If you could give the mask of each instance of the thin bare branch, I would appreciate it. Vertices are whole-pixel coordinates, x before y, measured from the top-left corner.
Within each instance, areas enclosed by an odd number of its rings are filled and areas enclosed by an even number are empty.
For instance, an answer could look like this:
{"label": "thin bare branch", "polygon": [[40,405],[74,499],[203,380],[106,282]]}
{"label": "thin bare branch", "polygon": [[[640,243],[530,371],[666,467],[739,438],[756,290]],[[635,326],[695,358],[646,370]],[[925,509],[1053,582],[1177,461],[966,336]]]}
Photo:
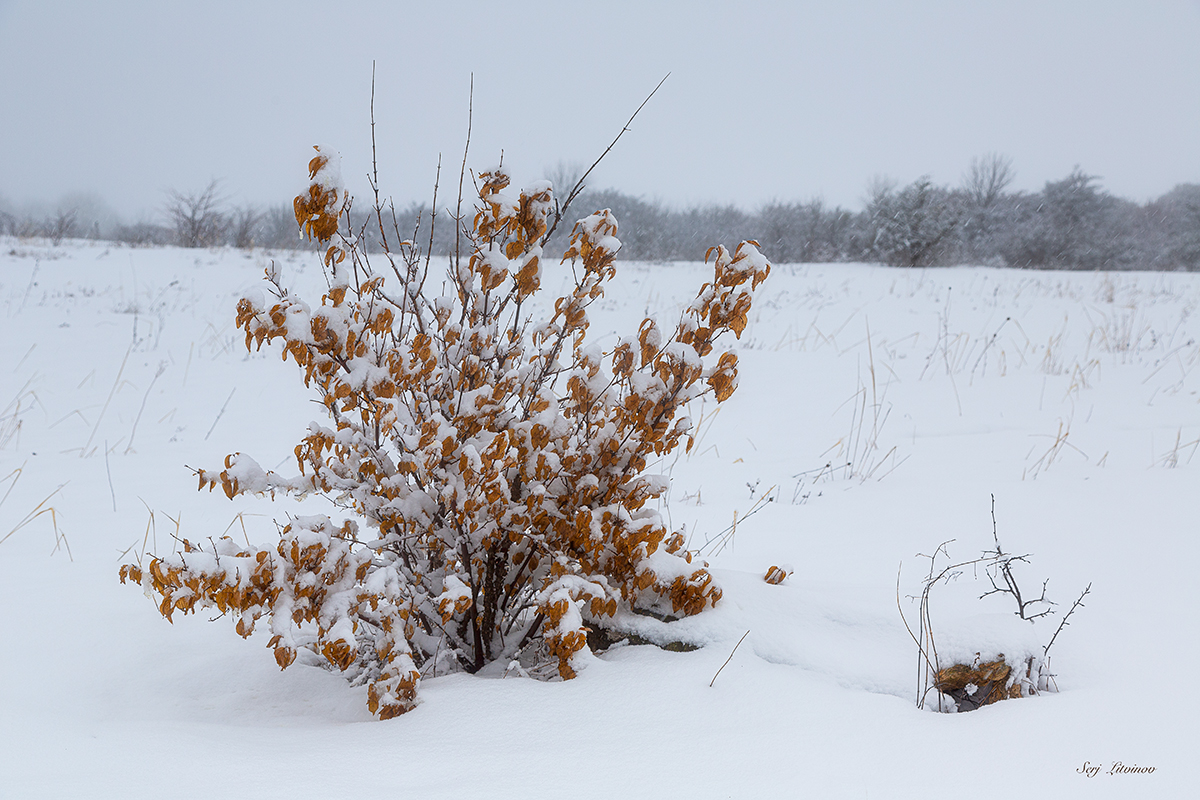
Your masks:
{"label": "thin bare branch", "polygon": [[716,680],[720,673],[731,660],[736,651],[742,642],[747,637],[751,630],[747,630],[739,640],[724,663],[720,667],[710,683],[710,689],[714,686]]}
{"label": "thin bare branch", "polygon": [[1043,657],[1046,658],[1058,635],[1069,623],[1070,618],[1077,608],[1084,607],[1083,599],[1089,594],[1092,585],[1090,581],[1081,594],[1073,603],[1071,607],[1063,617],[1060,623],[1043,652]]}
{"label": "thin bare branch", "polygon": [[465,176],[473,123],[473,72],[470,79],[467,135],[464,150],[459,179],[455,216],[456,226],[454,270],[457,274],[461,261],[461,254],[460,247],[463,228],[462,223],[463,218],[462,213],[463,185]]}
{"label": "thin bare branch", "polygon": [[570,205],[584,188],[586,179],[614,147],[623,135],[630,130],[629,126],[640,112],[670,76],[669,72],[664,77],[641,103],[614,139],[578,180],[561,206],[556,209],[554,220],[541,240],[543,245],[550,240]]}

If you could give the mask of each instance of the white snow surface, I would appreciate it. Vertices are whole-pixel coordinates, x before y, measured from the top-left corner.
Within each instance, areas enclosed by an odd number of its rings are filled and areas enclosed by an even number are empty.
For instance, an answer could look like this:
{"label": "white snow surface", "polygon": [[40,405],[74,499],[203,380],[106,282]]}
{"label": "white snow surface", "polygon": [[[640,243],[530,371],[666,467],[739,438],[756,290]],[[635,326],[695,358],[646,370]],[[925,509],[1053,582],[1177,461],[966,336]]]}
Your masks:
{"label": "white snow surface", "polygon": [[[758,293],[739,351],[739,390],[728,403],[694,405],[695,448],[650,466],[672,481],[660,511],[710,563],[725,595],[715,610],[674,623],[633,616],[624,623],[647,640],[703,645],[690,653],[624,644],[588,660],[572,682],[545,682],[492,670],[425,680],[418,709],[385,723],[370,717],[363,688],[303,659],[281,674],[266,644],[267,626],[245,642],[233,633],[233,620],[177,616],[169,625],[138,587],[117,582],[119,564],[173,548],[172,537],[271,540],[284,515],[335,513],[320,497],[297,503],[199,493],[189,468],[218,469],[227,453],[247,453],[266,469],[292,474],[292,449],[312,421],[327,424],[290,364],[270,348],[247,355],[233,306],[273,263],[302,295],[316,301],[324,287],[316,254],[129,248],[89,242],[47,243],[5,238],[0,247],[0,798],[373,797],[667,798],[1191,797],[1200,784],[1193,757],[1200,708],[1185,671],[1200,660],[1196,577],[1200,483],[1200,274],[1011,272],[977,267],[913,270],[857,265],[777,265]],[[991,496],[1004,549],[1031,556],[1014,569],[1026,592],[1038,595],[1043,578],[1060,614],[1028,624],[971,569],[932,593],[931,618],[945,656],[1039,651],[1085,584],[1093,589],[1050,652],[1059,692],[996,704],[968,714],[939,714],[915,708],[918,656],[896,604],[914,626],[926,555],[946,540],[951,558],[966,561],[992,546]],[[669,327],[712,271],[702,265],[621,263],[607,295],[589,310],[592,342],[605,348],[634,335],[646,311]],[[570,271],[547,261],[543,295],[565,290]],[[796,570],[778,587],[761,580],[770,565]],[[1117,761],[1156,769],[1150,774],[1107,774]]]}

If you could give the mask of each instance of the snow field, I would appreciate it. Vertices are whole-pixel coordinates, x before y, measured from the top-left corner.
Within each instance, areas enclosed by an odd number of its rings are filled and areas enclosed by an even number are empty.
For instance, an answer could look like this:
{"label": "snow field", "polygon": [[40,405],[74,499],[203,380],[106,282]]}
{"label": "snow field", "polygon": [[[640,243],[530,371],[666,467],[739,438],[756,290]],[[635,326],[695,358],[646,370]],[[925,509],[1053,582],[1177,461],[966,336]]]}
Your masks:
{"label": "snow field", "polygon": [[[123,248],[83,241],[61,246],[3,238],[0,248],[0,563],[0,797],[176,797],[393,793],[424,797],[797,796],[831,797],[1008,796],[1017,791],[1052,797],[1190,796],[1198,701],[1173,670],[1196,661],[1195,537],[1200,441],[1200,275],[1024,272],[976,268],[907,270],[858,265],[776,265],[740,343],[740,390],[720,408],[696,406],[697,445],[653,467],[673,480],[662,509],[711,563],[726,595],[716,610],[675,623],[639,622],[644,638],[705,645],[689,653],[621,645],[595,658],[574,682],[545,683],[508,675],[438,677],[422,683],[420,708],[386,724],[369,717],[364,692],[324,669],[298,664],[280,674],[262,637],[240,641],[228,621],[179,617],[169,626],[138,590],[115,579],[120,563],[172,548],[172,536],[272,539],[275,517],[328,510],[320,500],[270,502],[198,492],[187,466],[212,468],[236,450],[285,471],[307,423],[323,416],[304,391],[295,367],[270,350],[248,355],[233,322],[236,299],[257,285],[272,258],[303,295],[317,297],[324,282],[313,254]],[[912,621],[926,554],[948,539],[951,555],[964,560],[991,546],[991,494],[1005,549],[1033,554],[1017,574],[1029,592],[1049,577],[1048,595],[1065,608],[1090,581],[1094,589],[1051,651],[1061,693],[991,706],[969,715],[939,715],[915,709],[917,653],[897,610],[897,568],[901,606]],[[976,599],[989,587],[969,574],[933,593],[933,617],[940,650],[969,657],[1047,642],[1059,617],[1014,627],[1007,598]],[[646,312],[670,324],[710,273],[700,264],[625,264],[592,314],[591,341],[606,348],[634,332]],[[1084,776],[1083,762],[1155,766],[1153,774]],[[760,580],[774,563],[795,569],[781,587]],[[545,267],[546,295],[569,279],[565,267]]]}

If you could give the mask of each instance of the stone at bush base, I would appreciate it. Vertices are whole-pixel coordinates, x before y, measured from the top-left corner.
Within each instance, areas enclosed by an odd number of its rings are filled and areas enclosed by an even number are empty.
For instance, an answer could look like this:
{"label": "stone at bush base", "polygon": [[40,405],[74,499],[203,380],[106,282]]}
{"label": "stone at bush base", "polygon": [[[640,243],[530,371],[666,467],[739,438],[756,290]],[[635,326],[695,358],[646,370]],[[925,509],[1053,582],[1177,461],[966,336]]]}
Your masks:
{"label": "stone at bush base", "polygon": [[[971,665],[957,664],[938,670],[935,677],[934,688],[955,700],[959,712],[969,711],[1006,699],[1023,697],[1022,686],[1019,681],[1010,681],[1013,669],[1002,659]],[[972,692],[969,687],[975,687]]]}

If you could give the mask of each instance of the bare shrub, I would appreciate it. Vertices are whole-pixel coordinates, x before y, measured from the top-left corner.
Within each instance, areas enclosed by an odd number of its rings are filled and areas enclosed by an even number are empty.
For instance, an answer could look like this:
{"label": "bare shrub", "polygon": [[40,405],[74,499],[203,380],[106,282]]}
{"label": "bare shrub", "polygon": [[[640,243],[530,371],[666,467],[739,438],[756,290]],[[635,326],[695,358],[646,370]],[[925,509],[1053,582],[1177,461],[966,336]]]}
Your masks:
{"label": "bare shrub", "polygon": [[259,242],[259,229],[266,214],[249,205],[245,205],[238,208],[229,215],[227,224],[229,236],[232,245],[237,248],[246,249],[255,247]]}
{"label": "bare shrub", "polygon": [[192,193],[170,192],[166,209],[166,213],[175,236],[175,245],[192,248],[215,246],[222,243],[229,226],[229,219],[219,210],[223,199],[218,195],[219,182],[213,179],[203,191]]}
{"label": "bare shrub", "polygon": [[286,249],[300,249],[308,246],[297,228],[294,210],[285,204],[271,206],[262,211],[259,219],[257,244],[263,248]]}
{"label": "bare shrub", "polygon": [[115,241],[134,246],[163,246],[171,243],[173,239],[173,232],[163,226],[144,221],[126,225],[118,225],[112,234]]}
{"label": "bare shrub", "polygon": [[56,247],[65,239],[75,236],[77,231],[77,224],[78,210],[72,207],[59,209],[53,216],[47,220],[46,235]]}
{"label": "bare shrub", "polygon": [[1022,656],[1000,653],[994,661],[982,661],[978,653],[973,663],[954,663],[939,655],[931,612],[931,596],[934,589],[956,581],[969,570],[977,576],[982,570],[991,588],[980,594],[980,600],[992,595],[1008,596],[1015,607],[1013,613],[1030,624],[1056,613],[1056,604],[1047,597],[1046,590],[1049,580],[1044,580],[1038,595],[1023,590],[1014,571],[1016,564],[1029,565],[1030,554],[1016,554],[1003,549],[997,535],[994,494],[992,498],[993,546],[976,558],[954,562],[949,553],[950,540],[942,543],[929,555],[919,555],[929,561],[928,572],[921,582],[919,603],[916,631],[909,624],[901,604],[899,571],[897,577],[897,606],[905,626],[918,648],[916,705],[924,709],[929,696],[933,692],[937,711],[967,711],[1007,699],[1018,698],[1056,689],[1049,665],[1049,653],[1057,638],[1091,590],[1090,582],[1066,612],[1041,652]]}

